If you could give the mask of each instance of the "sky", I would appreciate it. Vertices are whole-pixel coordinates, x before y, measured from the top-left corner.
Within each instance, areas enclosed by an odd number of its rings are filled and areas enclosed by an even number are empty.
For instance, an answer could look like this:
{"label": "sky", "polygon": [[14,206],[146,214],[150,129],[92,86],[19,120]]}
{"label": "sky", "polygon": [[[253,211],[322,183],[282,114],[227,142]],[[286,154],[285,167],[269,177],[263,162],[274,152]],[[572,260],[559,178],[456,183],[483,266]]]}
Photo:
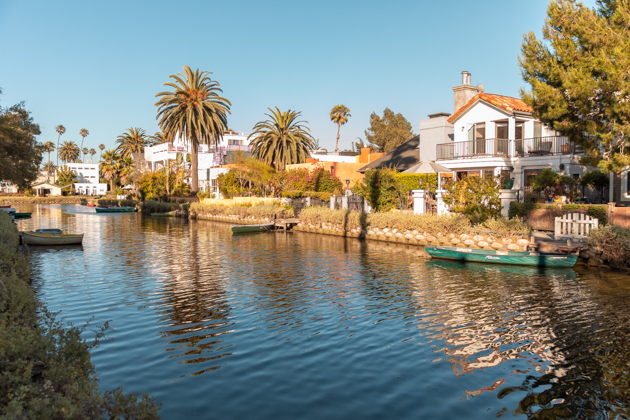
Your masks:
{"label": "sky", "polygon": [[[351,148],[351,143],[364,136],[372,112],[382,115],[386,107],[405,116],[417,134],[420,120],[435,112],[453,112],[453,86],[461,84],[461,71],[472,72],[472,85],[483,84],[486,92],[519,97],[519,88],[527,88],[517,63],[524,34],[531,31],[540,36],[549,0],[508,1],[504,0],[326,1],[157,1],[64,1],[0,0],[0,106],[7,107],[23,100],[42,132],[37,141],[57,141],[56,125],[63,124],[67,130],[62,139],[81,143],[80,128],[89,130],[83,146],[96,149],[99,143],[113,149],[117,137],[131,127],[142,127],[149,135],[158,131],[155,94],[162,92],[170,75],[178,73],[184,65],[212,72],[232,106],[227,125],[234,130],[250,134],[255,123],[266,119],[267,107],[299,111],[321,146],[333,151],[338,126],[329,119],[330,109],[340,103],[350,108],[351,118],[341,129],[340,149]],[[594,0],[584,2],[592,8]]]}

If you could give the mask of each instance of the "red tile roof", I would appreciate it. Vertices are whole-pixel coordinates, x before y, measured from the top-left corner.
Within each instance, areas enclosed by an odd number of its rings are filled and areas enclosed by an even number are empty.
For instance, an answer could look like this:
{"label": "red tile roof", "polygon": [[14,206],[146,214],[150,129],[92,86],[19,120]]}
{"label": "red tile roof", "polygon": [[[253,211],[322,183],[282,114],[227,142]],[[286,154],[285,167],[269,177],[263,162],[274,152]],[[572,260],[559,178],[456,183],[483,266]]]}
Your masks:
{"label": "red tile roof", "polygon": [[528,112],[533,112],[533,109],[520,99],[507,96],[485,93],[480,93],[476,95],[467,103],[453,114],[447,121],[451,123],[478,99],[502,108],[509,112],[517,111]]}

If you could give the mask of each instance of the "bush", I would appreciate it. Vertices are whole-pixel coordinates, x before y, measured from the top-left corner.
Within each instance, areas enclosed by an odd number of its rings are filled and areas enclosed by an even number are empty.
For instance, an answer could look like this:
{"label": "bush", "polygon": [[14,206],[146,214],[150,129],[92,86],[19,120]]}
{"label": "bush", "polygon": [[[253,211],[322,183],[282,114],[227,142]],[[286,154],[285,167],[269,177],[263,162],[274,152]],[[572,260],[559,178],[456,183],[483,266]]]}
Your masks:
{"label": "bush", "polygon": [[451,205],[452,211],[466,215],[473,224],[478,224],[482,223],[488,219],[500,215],[501,209],[499,191],[499,180],[494,178],[478,177],[468,177],[461,180],[453,181],[448,182],[445,186],[444,202]]}
{"label": "bush", "polygon": [[385,169],[373,169],[366,171],[364,181],[355,183],[352,190],[354,194],[357,194],[365,198],[374,211],[379,212],[384,212],[403,207],[407,196],[407,192],[406,186],[399,184],[396,180],[397,171],[387,168]]}
{"label": "bush", "polygon": [[326,192],[304,191],[283,191],[281,196],[288,198],[296,198],[294,199],[306,197],[315,198],[324,201],[330,201],[330,199],[334,194]]}
{"label": "bush", "polygon": [[531,229],[522,219],[517,217],[510,219],[500,216],[495,218],[491,218],[485,221],[482,226],[490,230],[498,236],[502,237],[527,235],[530,233]]}
{"label": "bush", "polygon": [[288,191],[309,191],[333,193],[342,191],[343,187],[341,180],[337,177],[332,175],[323,168],[318,167],[313,170],[302,168],[287,170],[284,180],[283,190]]}
{"label": "bush", "polygon": [[511,202],[508,213],[508,217],[511,219],[516,217],[525,219],[531,210],[544,209],[552,209],[556,211],[558,217],[568,213],[577,212],[584,213],[598,219],[601,227],[607,224],[607,205],[595,205],[573,204],[566,204],[562,205],[552,204],[525,203]]}
{"label": "bush", "polygon": [[1,274],[0,292],[0,370],[2,377],[0,384],[0,418],[69,418],[82,419],[105,418],[131,418],[158,419],[159,403],[144,394],[140,402],[135,395],[125,396],[121,389],[106,391],[103,395],[99,392],[97,376],[90,360],[90,349],[97,347],[109,328],[107,324],[97,330],[95,340],[89,345],[81,336],[85,329],[64,324],[56,319],[56,314],[49,312],[42,303],[38,301],[33,290],[28,283],[31,272],[27,254],[16,251],[19,237],[15,227],[6,213],[0,211],[0,270]]}
{"label": "bush", "polygon": [[422,180],[422,189],[426,189],[428,185],[428,192],[435,193],[437,187],[438,179],[437,174],[424,174],[402,173],[395,173],[394,177],[397,183],[405,187],[406,192],[413,190],[419,189],[419,181]]}
{"label": "bush", "polygon": [[625,267],[630,266],[630,229],[620,227],[612,225],[598,228],[590,231],[588,238],[588,244],[597,251],[602,252],[602,257],[620,267]]}
{"label": "bush", "polygon": [[166,202],[160,202],[150,200],[142,202],[141,207],[141,211],[148,214],[157,213],[164,213],[176,210],[187,210],[190,206],[187,204],[181,204]]}
{"label": "bush", "polygon": [[253,217],[257,219],[261,219],[266,218],[273,219],[274,215],[279,218],[284,218],[293,217],[294,213],[293,209],[278,205],[263,204],[252,206],[242,206],[240,205],[226,206],[215,204],[192,203],[190,206],[190,213],[195,216],[199,214],[207,214],[215,216],[222,215],[235,215],[243,219],[249,217]]}

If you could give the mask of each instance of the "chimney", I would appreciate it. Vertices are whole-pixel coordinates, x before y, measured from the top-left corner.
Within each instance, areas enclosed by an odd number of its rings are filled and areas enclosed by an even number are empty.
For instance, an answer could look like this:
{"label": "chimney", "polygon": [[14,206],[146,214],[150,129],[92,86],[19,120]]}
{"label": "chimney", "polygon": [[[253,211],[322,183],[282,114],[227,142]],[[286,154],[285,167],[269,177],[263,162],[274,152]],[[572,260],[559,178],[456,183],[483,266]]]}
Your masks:
{"label": "chimney", "polygon": [[458,111],[462,107],[480,91],[484,91],[476,87],[471,85],[471,74],[467,71],[462,71],[462,84],[458,86],[453,87],[454,95],[454,113]]}

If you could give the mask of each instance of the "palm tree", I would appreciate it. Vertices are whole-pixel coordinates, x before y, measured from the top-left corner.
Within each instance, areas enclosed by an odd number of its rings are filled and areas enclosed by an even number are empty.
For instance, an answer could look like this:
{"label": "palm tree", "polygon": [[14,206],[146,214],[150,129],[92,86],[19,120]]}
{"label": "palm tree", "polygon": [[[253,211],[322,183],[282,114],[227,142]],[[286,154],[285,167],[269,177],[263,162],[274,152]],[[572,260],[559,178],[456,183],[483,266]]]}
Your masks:
{"label": "palm tree", "polygon": [[[50,153],[55,150],[55,144],[52,142],[51,141],[47,141],[42,145],[41,150],[48,153],[48,165],[50,165]],[[50,176],[50,171],[48,173]],[[47,180],[49,181],[49,177]]]}
{"label": "palm tree", "polygon": [[64,141],[64,142],[59,150],[58,154],[60,158],[65,162],[63,163],[73,162],[77,160],[80,154],[80,151],[78,147],[74,142],[70,141]]}
{"label": "palm tree", "polygon": [[87,129],[83,128],[80,131],[80,135],[82,136],[81,151],[83,148],[83,142],[85,138],[85,137],[89,135],[89,131]]}
{"label": "palm tree", "polygon": [[119,158],[116,164],[116,168],[122,184],[123,186],[127,184],[131,175],[133,171],[133,160],[131,156],[120,156],[119,154]]}
{"label": "palm tree", "polygon": [[58,168],[59,160],[59,146],[60,136],[65,133],[66,130],[64,126],[60,124],[60,125],[57,126],[55,130],[58,134],[57,151],[57,162],[56,164]]}
{"label": "palm tree", "polygon": [[94,148],[90,148],[88,152],[91,156],[91,163],[93,163],[93,157],[96,153],[95,149]]}
{"label": "palm tree", "polygon": [[119,136],[116,141],[118,144],[116,151],[121,157],[130,157],[132,153],[142,153],[144,148],[148,143],[148,139],[144,130],[136,127],[127,129],[127,132]]}
{"label": "palm tree", "polygon": [[158,131],[154,135],[149,137],[149,145],[152,146],[159,144],[165,143],[166,142],[166,138],[162,132]]}
{"label": "palm tree", "polygon": [[338,131],[337,135],[336,142],[335,152],[338,152],[338,145],[340,134],[339,135],[340,130],[340,126],[345,124],[350,116],[351,116],[350,111],[348,108],[341,104],[336,106],[331,110],[330,119],[338,125]]}
{"label": "palm tree", "polygon": [[82,151],[83,156],[82,161],[83,163],[83,159],[88,152],[88,148],[83,148]]}
{"label": "palm tree", "polygon": [[183,66],[184,74],[171,75],[175,82],[169,82],[164,85],[171,87],[175,91],[158,93],[155,97],[160,97],[159,101],[155,104],[158,108],[158,113],[156,117],[159,121],[160,128],[167,140],[172,141],[177,134],[185,141],[190,141],[192,158],[192,186],[191,190],[194,195],[198,189],[198,149],[200,144],[211,144],[218,145],[227,126],[227,116],[230,112],[230,102],[217,94],[222,92],[219,83],[210,79],[210,72],[202,72],[198,69],[193,72],[189,66]]}
{"label": "palm tree", "polygon": [[117,176],[117,171],[118,167],[117,163],[118,157],[114,151],[110,150],[107,150],[103,153],[100,165],[100,170],[104,178],[110,182],[110,191],[113,191],[113,181]]}
{"label": "palm tree", "polygon": [[309,133],[310,129],[302,124],[309,122],[297,120],[301,113],[289,110],[282,113],[276,106],[275,111],[268,107],[271,114],[265,114],[271,119],[259,122],[254,127],[254,131],[249,137],[253,156],[270,165],[275,165],[276,169],[283,169],[288,164],[305,162],[314,146],[315,140]]}
{"label": "palm tree", "polygon": [[101,144],[97,147],[99,148],[101,152],[100,151],[100,156],[99,160],[102,159],[102,155],[104,148],[105,150],[105,145],[103,144]]}
{"label": "palm tree", "polygon": [[57,168],[55,164],[49,161],[49,162],[46,163],[43,168],[46,173],[50,176],[55,174]]}

